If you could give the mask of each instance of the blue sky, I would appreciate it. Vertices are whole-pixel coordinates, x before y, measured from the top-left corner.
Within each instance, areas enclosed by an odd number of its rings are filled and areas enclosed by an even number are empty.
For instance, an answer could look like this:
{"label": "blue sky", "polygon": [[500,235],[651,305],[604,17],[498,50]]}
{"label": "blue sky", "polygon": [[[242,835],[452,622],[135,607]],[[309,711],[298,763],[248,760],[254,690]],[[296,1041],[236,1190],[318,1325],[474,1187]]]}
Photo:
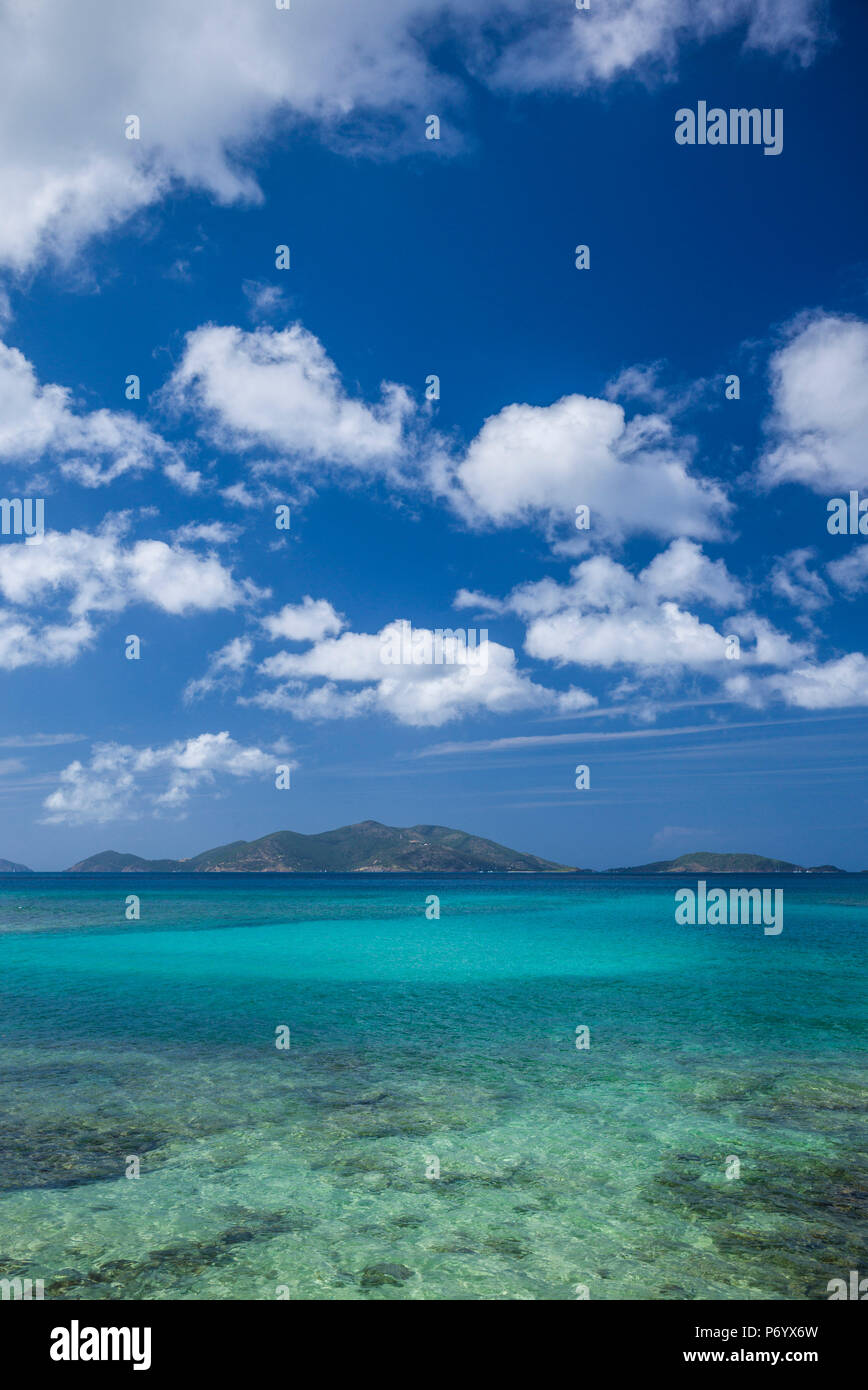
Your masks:
{"label": "blue sky", "polygon": [[[598,868],[668,857],[702,846],[865,868],[866,538],[827,533],[829,499],[868,489],[868,342],[863,69],[868,17],[859,4],[592,1],[589,12],[478,0],[457,6],[386,0],[365,8],[294,0],[292,9],[165,2],[118,27],[109,4],[94,3],[71,35],[48,4],[4,11],[1,158],[8,195],[1,219],[0,464],[6,498],[45,498],[45,538],[0,535],[0,856],[51,870],[105,847],[173,857],[280,828],[314,831],[364,819],[451,824],[571,864]],[[783,110],[783,148],[675,144],[675,112],[698,105]],[[384,665],[391,623],[487,630],[485,664]],[[291,507],[290,531],[275,529],[275,507]],[[129,374],[141,377],[141,400],[124,398]],[[140,140],[124,138],[127,115],[140,116]],[[590,246],[590,269],[575,269],[576,245]],[[274,787],[280,765],[292,765],[290,790]],[[576,764],[590,767],[590,788],[575,789]],[[440,116],[440,140],[424,138],[429,114]],[[276,269],[275,247],[290,246],[290,269]],[[141,638],[140,660],[124,657],[129,634]],[[424,398],[430,373],[440,377],[440,399]],[[589,529],[574,527],[577,505],[590,507]],[[740,399],[725,399],[728,375],[739,376]]]}

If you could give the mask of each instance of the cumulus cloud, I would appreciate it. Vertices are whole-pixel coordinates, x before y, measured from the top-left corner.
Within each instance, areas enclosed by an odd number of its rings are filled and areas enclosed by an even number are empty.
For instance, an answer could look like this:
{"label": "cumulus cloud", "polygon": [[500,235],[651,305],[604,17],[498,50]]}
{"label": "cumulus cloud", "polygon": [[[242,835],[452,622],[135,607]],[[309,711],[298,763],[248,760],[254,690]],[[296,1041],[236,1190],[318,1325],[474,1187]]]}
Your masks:
{"label": "cumulus cloud", "polygon": [[[51,664],[70,661],[92,642],[96,632],[89,619],[96,613],[116,613],[135,603],[147,604],[167,614],[181,616],[233,608],[264,595],[247,581],[238,581],[213,553],[199,554],[179,544],[150,539],[128,542],[124,539],[131,520],[124,514],[107,518],[96,532],[75,529],[65,533],[47,530],[40,546],[16,544],[0,547],[0,597],[9,607],[0,611],[0,665],[9,669],[26,664]],[[33,616],[34,608],[55,603],[64,605],[71,621],[64,624],[43,616],[38,622]]]}
{"label": "cumulus cloud", "polygon": [[170,479],[187,490],[195,487],[194,478],[169,444],[131,413],[101,409],[88,412],[76,411],[70,390],[55,384],[40,385],[34,367],[19,350],[0,343],[0,462],[30,464],[46,459],[56,460],[63,475],[87,487],[98,487],[128,473],[140,473],[161,462]]}
{"label": "cumulus cloud", "polygon": [[508,713],[521,710],[554,710],[571,712],[593,706],[595,697],[574,687],[562,692],[546,689],[518,670],[514,651],[479,634],[463,636],[463,630],[445,630],[439,649],[435,630],[412,628],[406,620],[395,620],[376,634],[343,632],[337,637],[322,638],[301,652],[282,651],[262,662],[259,673],[277,684],[252,696],[250,702],[264,708],[289,712],[299,719],[350,718],[372,713],[386,714],[403,724],[431,728],[473,713]]}
{"label": "cumulus cloud", "polygon": [[[221,204],[262,199],[252,160],[268,134],[283,133],[294,122],[313,123],[330,140],[341,134],[357,150],[369,124],[373,149],[418,147],[424,111],[447,109],[461,93],[456,79],[436,69],[431,53],[450,37],[477,80],[506,89],[581,89],[609,82],[631,72],[672,71],[680,44],[740,28],[748,46],[810,59],[820,30],[816,0],[647,0],[613,0],[584,14],[569,6],[540,6],[531,0],[370,0],[363,6],[328,0],[280,11],[270,4],[239,4],[234,0],[158,0],[126,10],[121,24],[114,0],[93,0],[85,7],[16,0],[0,10],[0,170],[4,192],[4,216],[0,230],[0,261],[22,271],[45,257],[72,256],[89,237],[112,230],[179,187],[203,191]],[[128,113],[140,117],[141,139],[126,140],[123,124]]]}
{"label": "cumulus cloud", "polygon": [[741,608],[747,599],[744,586],[730,574],[723,560],[712,561],[697,544],[685,539],[675,540],[665,551],[659,553],[640,574],[638,582],[654,598],[676,598],[682,601],[704,601],[717,608]]}
{"label": "cumulus cloud", "polygon": [[[674,677],[686,671],[728,671],[727,638],[734,635],[754,643],[741,653],[742,662],[761,665],[788,665],[807,653],[808,647],[794,643],[765,620],[743,608],[747,595],[742,585],[730,575],[722,561],[711,561],[694,542],[682,539],[674,542],[636,575],[607,556],[595,556],[573,567],[569,584],[561,584],[549,578],[516,587],[502,604],[503,611],[514,613],[526,622],[525,649],[532,657],[562,666],[575,665],[612,670],[621,666]],[[731,610],[722,630],[682,606],[687,600],[703,602],[710,607]],[[462,592],[455,603],[473,606],[481,596]]]}
{"label": "cumulus cloud", "polygon": [[528,626],[525,647],[531,656],[561,665],[573,664],[608,669],[623,666],[679,672],[684,668],[703,669],[722,662],[726,656],[725,638],[715,628],[669,602],[642,609],[634,608],[612,612],[582,612],[569,607],[547,616],[535,618]]}
{"label": "cumulus cloud", "polygon": [[662,537],[687,536],[699,539],[716,537],[731,507],[720,485],[690,474],[691,445],[676,435],[670,421],[660,414],[634,416],[629,422],[621,405],[614,402],[573,394],[545,407],[511,404],[487,420],[456,467],[454,504],[471,522],[510,525],[536,521],[552,527],[574,521],[577,505],[590,507],[592,533],[617,538],[635,532],[649,532]]}
{"label": "cumulus cloud", "polygon": [[[250,509],[275,495],[266,474],[292,474],[293,486],[305,492],[322,482],[376,476],[445,502],[471,527],[541,524],[560,549],[586,545],[590,536],[618,540],[641,531],[663,537],[717,538],[733,507],[719,484],[692,472],[694,441],[680,436],[664,413],[627,416],[620,403],[573,394],[543,408],[512,403],[487,420],[463,452],[436,432],[404,386],[387,381],[371,403],[350,392],[319,339],[299,322],[286,329],[204,325],[187,335],[182,358],[160,395],[164,405],[193,416],[199,433],[224,451],[247,456],[258,491],[241,479],[222,490],[224,500]],[[576,507],[590,507],[590,530],[576,531]]]}
{"label": "cumulus cloud", "polygon": [[[670,421],[661,414],[635,416],[629,421],[618,403],[574,395],[543,408],[512,403],[488,420],[463,454],[456,454],[425,422],[405,386],[384,382],[379,399],[370,404],[350,393],[320,341],[299,323],[280,331],[262,327],[249,333],[236,326],[204,325],[187,336],[183,357],[161,395],[164,402],[195,417],[199,430],[221,449],[251,456],[252,473],[287,472],[306,485],[348,473],[384,476],[397,485],[423,489],[450,504],[469,525],[511,525],[536,521],[551,531],[565,527],[573,538],[576,505],[590,506],[592,533],[615,538],[642,531],[664,536],[717,537],[731,507],[720,485],[690,473],[692,443],[677,436]],[[258,501],[242,481],[223,491],[225,499],[249,507]]]}
{"label": "cumulus cloud", "polygon": [[798,320],[792,327],[787,341],[774,355],[771,362],[772,411],[767,423],[769,442],[759,461],[758,475],[761,485],[769,489],[787,482],[800,483],[823,495],[868,485],[868,454],[864,445],[868,434],[868,321],[822,313]]}
{"label": "cumulus cloud", "polygon": [[825,662],[806,662],[789,671],[760,677],[750,674],[740,674],[729,679],[727,688],[732,696],[760,708],[777,699],[790,706],[811,710],[842,708],[865,705],[868,701],[868,657],[861,653],[851,653]]}
{"label": "cumulus cloud", "polygon": [[[385,382],[380,401],[372,406],[350,395],[319,340],[299,323],[279,332],[264,327],[249,333],[233,326],[205,325],[187,335],[183,357],[164,390],[164,398],[178,408],[192,411],[218,447],[241,453],[265,449],[292,469],[314,464],[319,468],[336,467],[393,473],[405,450],[404,430],[414,409],[408,392],[401,386]],[[233,500],[246,504],[247,498],[238,493]]]}
{"label": "cumulus cloud", "polygon": [[298,642],[317,642],[326,637],[336,636],[346,625],[345,620],[336,611],[329,601],[323,599],[315,600],[306,594],[301,604],[287,604],[277,613],[263,617],[263,627],[272,639],[282,639]]}
{"label": "cumulus cloud", "polygon": [[164,810],[182,813],[192,794],[203,787],[213,788],[221,778],[246,779],[271,775],[275,768],[275,753],[237,743],[226,731],[215,734],[206,733],[159,747],[136,747],[114,743],[95,744],[89,763],[74,760],[60,774],[58,787],[43,800],[44,823],[63,824],[105,823],[120,818],[136,818],[146,813],[157,814]]}
{"label": "cumulus cloud", "polygon": [[79,619],[66,624],[53,622],[41,623],[8,609],[0,609],[0,670],[13,670],[30,665],[49,665],[66,664],[76,659],[94,640],[96,633],[92,625],[85,619]]}
{"label": "cumulus cloud", "polygon": [[149,603],[172,615],[234,607],[243,600],[245,592],[215,555],[200,556],[180,546],[153,539],[124,544],[127,517],[109,517],[95,533],[75,529],[65,533],[47,530],[40,546],[10,545],[0,550],[0,593],[9,603],[32,605],[61,590],[70,593],[69,611],[77,616],[96,610],[117,611],[133,602]]}
{"label": "cumulus cloud", "polygon": [[744,587],[730,574],[722,560],[712,561],[696,543],[682,539],[672,543],[635,576],[623,565],[606,556],[595,556],[573,567],[570,585],[562,585],[549,578],[518,586],[502,604],[502,608],[525,618],[551,614],[568,606],[615,610],[655,603],[661,600],[703,600],[716,607],[742,607],[746,598]]}

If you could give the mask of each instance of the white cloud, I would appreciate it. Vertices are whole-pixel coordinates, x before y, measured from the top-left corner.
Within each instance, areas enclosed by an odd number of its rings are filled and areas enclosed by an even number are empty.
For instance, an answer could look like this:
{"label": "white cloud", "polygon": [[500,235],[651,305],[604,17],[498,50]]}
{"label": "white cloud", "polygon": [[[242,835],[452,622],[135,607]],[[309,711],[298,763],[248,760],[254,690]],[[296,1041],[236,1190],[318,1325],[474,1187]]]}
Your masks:
{"label": "white cloud", "polygon": [[186,469],[169,444],[130,412],[116,412],[104,409],[80,413],[75,410],[70,390],[56,384],[40,385],[33,366],[19,351],[0,342],[0,462],[33,464],[47,457],[58,460],[61,473],[87,487],[95,487],[115,480],[124,474],[142,472],[161,462],[172,480],[189,486]]}
{"label": "white cloud", "polygon": [[691,445],[675,435],[671,423],[661,415],[634,416],[628,423],[622,406],[610,401],[573,394],[545,407],[511,404],[486,421],[454,472],[460,491],[452,496],[455,504],[471,522],[509,525],[538,520],[550,526],[574,526],[577,505],[586,504],[591,510],[590,535],[616,537],[644,531],[664,537],[715,538],[731,508],[722,489],[715,483],[689,474]]}
{"label": "white cloud", "polygon": [[605,395],[607,400],[641,400],[656,407],[665,408],[667,400],[667,393],[658,380],[661,363],[637,364],[624,368],[606,384]]}
{"label": "white cloud", "polygon": [[135,818],[144,813],[158,813],[163,810],[182,811],[193,793],[203,787],[214,787],[222,776],[240,779],[273,775],[276,753],[237,743],[226,731],[176,741],[161,747],[136,747],[114,743],[95,744],[89,764],[75,760],[60,773],[58,788],[44,799],[44,822],[69,824],[104,823],[120,818]]}
{"label": "white cloud", "polygon": [[254,696],[250,702],[264,709],[287,713],[300,720],[327,721],[352,718],[376,712],[378,705],[378,693],[376,687],[370,686],[354,691],[341,690],[333,683],[329,682],[321,686],[307,687],[303,681],[288,681],[281,686]]}
{"label": "white cloud", "polygon": [[729,629],[745,640],[753,642],[753,647],[742,650],[741,661],[743,665],[789,667],[811,655],[812,643],[804,641],[795,640],[774,627],[770,621],[752,612],[747,612],[730,618],[728,624]]}
{"label": "white cloud", "polygon": [[[279,331],[264,327],[248,332],[236,326],[203,325],[187,335],[183,356],[160,395],[165,406],[194,415],[198,431],[221,450],[247,456],[250,477],[222,489],[225,501],[252,509],[278,497],[266,475],[290,473],[294,490],[306,496],[316,485],[350,477],[386,477],[392,485],[420,491],[450,505],[470,526],[542,524],[559,551],[585,550],[591,538],[616,540],[642,531],[663,537],[717,539],[733,507],[720,484],[691,472],[694,441],[680,436],[663,413],[626,416],[621,404],[574,394],[544,408],[511,403],[486,421],[465,452],[457,451],[435,430],[402,384],[382,382],[378,400],[371,403],[351,394],[320,341],[300,323]],[[576,530],[576,508],[581,504],[590,508],[590,531]]]}
{"label": "white cloud", "polygon": [[40,546],[10,545],[0,549],[0,593],[9,603],[31,605],[58,591],[70,592],[69,610],[76,616],[96,610],[117,611],[133,602],[144,602],[174,614],[234,607],[242,601],[243,591],[215,555],[202,556],[158,540],[140,540],[126,547],[123,542],[124,518],[109,518],[96,533],[74,530],[65,533],[47,530]]}
{"label": "white cloud", "polygon": [[[164,465],[164,474],[182,491],[190,495],[200,492],[203,483],[202,472],[189,468],[180,458]],[[113,480],[104,476],[99,480],[105,482]]]}
{"label": "white cloud", "polygon": [[77,658],[94,641],[95,630],[86,619],[80,618],[65,625],[51,622],[40,624],[33,622],[27,617],[7,609],[0,609],[0,670],[12,670],[31,665],[50,665],[65,664]]}
{"label": "white cloud", "polygon": [[531,656],[561,665],[571,664],[608,669],[623,666],[679,672],[684,668],[701,669],[721,663],[725,658],[725,638],[715,628],[670,601],[651,608],[599,613],[583,613],[573,609],[534,619],[528,627],[525,648]]}
{"label": "white cloud", "polygon": [[[591,533],[618,538],[639,530],[669,536],[716,537],[731,508],[720,486],[689,473],[692,442],[678,438],[662,414],[636,416],[628,422],[620,404],[574,395],[545,408],[512,404],[487,420],[462,457],[452,457],[438,434],[428,429],[404,386],[383,382],[379,400],[371,404],[351,395],[320,341],[299,323],[279,332],[264,326],[249,333],[236,326],[205,325],[187,335],[183,356],[161,395],[165,403],[195,416],[200,430],[221,449],[250,456],[253,475],[290,471],[301,484],[315,484],[343,471],[388,477],[391,483],[423,488],[452,505],[469,524],[509,525],[533,520],[575,536],[575,507],[581,502],[591,507]],[[222,492],[225,499],[249,508],[259,501],[240,481]]]}
{"label": "white cloud", "polygon": [[868,546],[862,543],[840,559],[829,563],[827,569],[834,582],[850,596],[854,595],[864,590],[868,584]]}
{"label": "white cloud", "polygon": [[286,317],[288,310],[288,302],[284,290],[277,285],[265,281],[244,280],[242,289],[249,306],[249,313],[252,320],[258,323],[266,321],[278,316]]}
{"label": "white cloud", "polygon": [[125,565],[130,592],[140,601],[150,602],[167,613],[176,614],[236,607],[242,600],[242,592],[229,571],[213,554],[203,557],[156,540],[137,541],[130,549]]}
{"label": "white cloud", "polygon": [[816,558],[816,552],[809,547],[792,551],[776,560],[771,573],[771,585],[773,592],[793,605],[800,613],[800,621],[813,629],[812,615],[830,604],[831,598],[828,588],[820,575],[810,568],[810,562]]}
{"label": "white cloud", "polygon": [[62,824],[105,823],[126,815],[136,788],[136,782],[130,766],[135,750],[117,745],[104,745],[96,748],[87,767],[76,759],[60,773],[60,786],[43,801],[44,823]]}
{"label": "white cloud", "polygon": [[45,748],[59,746],[65,744],[84,741],[85,735],[73,733],[43,733],[35,732],[30,734],[15,735],[0,737],[0,747],[35,748]]}
{"label": "white cloud", "polygon": [[[775,630],[766,620],[742,610],[747,594],[721,561],[711,561],[695,543],[682,539],[673,543],[636,576],[608,556],[595,556],[573,567],[570,583],[562,585],[549,578],[516,587],[502,605],[527,623],[525,649],[534,658],[558,664],[603,668],[633,667],[645,674],[681,675],[685,670],[729,672],[726,637],[733,634],[754,643],[740,654],[744,664],[789,665],[809,651]],[[687,600],[701,600],[710,606],[730,610],[731,615],[720,629],[681,606]],[[455,600],[471,606],[481,596],[464,593]]]}
{"label": "white cloud", "polygon": [[[264,595],[247,581],[238,581],[214,554],[200,555],[179,545],[151,539],[124,543],[129,517],[122,515],[107,518],[96,532],[73,530],[66,533],[47,531],[40,545],[10,544],[0,547],[0,596],[9,606],[0,616],[0,666],[9,669],[26,664],[50,664],[72,660],[96,636],[88,618],[94,613],[116,613],[135,603],[147,604],[169,614],[181,616],[238,606]],[[44,617],[34,620],[34,607],[54,603],[64,603],[71,620],[66,626]]]}
{"label": "white cloud", "polygon": [[661,599],[703,600],[716,607],[742,608],[746,597],[744,588],[729,572],[722,560],[711,561],[695,542],[682,539],[673,542],[634,577],[627,567],[604,555],[594,556],[573,567],[570,585],[562,585],[548,578],[516,587],[502,606],[524,618],[554,613],[568,607],[616,610],[658,603]]}
{"label": "white cloud", "polygon": [[816,0],[718,0],[611,0],[606,4],[573,15],[569,25],[560,23],[558,13],[536,11],[542,22],[521,31],[494,63],[493,82],[518,90],[573,89],[611,81],[635,70],[646,74],[649,70],[673,75],[680,44],[717,35],[746,23],[745,47],[793,55],[805,63],[810,61],[818,43],[823,6]]}
{"label": "white cloud", "polygon": [[457,591],[453,605],[458,610],[471,609],[479,616],[495,616],[503,614],[506,610],[505,602],[479,591],[462,588]]}
{"label": "white cloud", "polygon": [[868,704],[868,657],[861,653],[850,653],[824,663],[808,662],[786,672],[760,677],[742,675],[731,678],[726,687],[734,697],[761,708],[777,697],[788,705],[811,710],[842,708]]}
{"label": "white cloud", "polygon": [[718,608],[741,608],[747,599],[744,586],[729,573],[723,560],[711,561],[697,544],[685,539],[675,540],[665,551],[659,553],[640,574],[638,582],[654,597],[662,597],[704,601]]}
{"label": "white cloud", "polygon": [[241,506],[248,510],[264,506],[268,499],[266,491],[262,490],[257,494],[253,494],[243,482],[237,482],[221,490],[220,495],[229,503]]}
{"label": "white cloud", "polygon": [[174,530],[172,534],[172,539],[181,544],[193,543],[201,541],[211,544],[227,544],[235,540],[241,532],[241,528],[218,521],[211,522],[189,522]]}
{"label": "white cloud", "polygon": [[[319,640],[303,652],[280,652],[262,662],[260,674],[279,684],[252,697],[250,702],[266,708],[289,712],[299,719],[349,718],[376,712],[387,714],[404,725],[434,727],[472,713],[504,713],[533,709],[571,712],[594,705],[594,697],[574,687],[562,693],[540,686],[518,670],[514,651],[483,636],[444,639],[442,665],[429,660],[416,664],[389,660],[394,644],[400,644],[403,620],[395,620],[376,634],[345,632],[338,636]],[[419,651],[426,645],[434,651],[435,634],[432,629],[411,629]]]}
{"label": "white cloud", "polygon": [[[372,407],[349,395],[319,340],[299,323],[281,332],[264,328],[248,333],[236,327],[204,326],[187,335],[183,357],[165,389],[165,399],[178,408],[193,410],[218,447],[238,452],[266,449],[293,468],[316,464],[319,472],[329,466],[393,473],[405,449],[404,429],[414,408],[405,388],[385,382],[380,402]],[[248,506],[248,495],[236,491],[232,499]]]}
{"label": "white cloud", "polygon": [[210,654],[206,671],[202,677],[189,681],[185,688],[183,696],[185,703],[191,703],[217,690],[227,690],[238,684],[241,676],[250,659],[253,646],[252,638],[244,637],[237,637],[230,640],[225,646]]}
{"label": "white cloud", "polygon": [[759,462],[759,481],[766,489],[788,482],[800,483],[826,496],[868,484],[868,454],[864,445],[868,434],[868,322],[822,313],[796,321],[787,343],[772,357],[771,368],[773,411],[767,423],[769,443]]}
{"label": "white cloud", "polygon": [[326,637],[334,636],[341,632],[346,625],[345,620],[336,611],[329,601],[323,599],[315,600],[306,594],[299,605],[287,604],[276,614],[264,616],[262,623],[271,639],[282,639],[299,642],[317,642]]}
{"label": "white cloud", "polygon": [[[315,122],[328,139],[342,133],[358,149],[368,120],[372,149],[420,148],[423,113],[446,110],[460,94],[457,80],[434,69],[425,45],[453,37],[476,80],[511,89],[579,89],[608,82],[632,71],[671,70],[680,45],[745,25],[747,45],[809,58],[818,34],[817,5],[804,0],[614,0],[586,15],[569,6],[541,6],[532,0],[370,0],[364,5],[325,0],[279,12],[273,3],[239,3],[235,0],[156,0],[126,9],[120,22],[115,0],[91,0],[87,6],[57,5],[48,0],[11,0],[0,11],[0,171],[5,211],[0,230],[0,261],[22,271],[42,259],[72,256],[90,236],[109,231],[181,186],[203,191],[221,204],[261,199],[251,162],[269,135],[284,134],[293,121]],[[141,119],[141,140],[126,140],[123,121],[131,113]]]}

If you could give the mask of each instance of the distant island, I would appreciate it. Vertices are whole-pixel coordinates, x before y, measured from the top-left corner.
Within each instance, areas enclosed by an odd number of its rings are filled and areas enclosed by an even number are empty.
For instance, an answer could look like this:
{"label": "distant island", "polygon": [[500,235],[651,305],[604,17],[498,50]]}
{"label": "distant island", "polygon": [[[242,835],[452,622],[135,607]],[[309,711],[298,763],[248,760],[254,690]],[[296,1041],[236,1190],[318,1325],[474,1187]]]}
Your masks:
{"label": "distant island", "polygon": [[393,828],[371,820],[310,836],[292,831],[278,831],[251,842],[241,840],[204,852],[188,860],[151,860],[107,850],[71,867],[67,872],[89,873],[102,872],[354,872],[407,873],[500,871],[505,872],[572,872],[567,866],[514,850],[482,838],[443,826],[419,825],[408,828]]}
{"label": "distant island", "polygon": [[[848,872],[830,864],[808,867],[755,854],[696,851],[673,859],[599,871],[575,868],[502,846],[493,841],[443,826],[422,825],[398,829],[371,820],[308,836],[294,831],[278,831],[250,842],[241,840],[206,851],[189,859],[147,859],[134,854],[106,850],[71,866],[65,873],[239,873],[262,872],[301,873],[475,873],[486,872],[609,875],[832,873]],[[27,866],[0,859],[0,873],[33,873]]]}
{"label": "distant island", "polygon": [[839,873],[847,872],[833,865],[806,867],[782,860],[746,853],[719,853],[704,851],[697,851],[669,860],[656,861],[639,866],[616,868],[602,871],[607,874],[636,875],[683,873],[687,874],[706,873]]}
{"label": "distant island", "polygon": [[23,873],[28,874],[34,872],[26,866],[0,858],[0,873]]}

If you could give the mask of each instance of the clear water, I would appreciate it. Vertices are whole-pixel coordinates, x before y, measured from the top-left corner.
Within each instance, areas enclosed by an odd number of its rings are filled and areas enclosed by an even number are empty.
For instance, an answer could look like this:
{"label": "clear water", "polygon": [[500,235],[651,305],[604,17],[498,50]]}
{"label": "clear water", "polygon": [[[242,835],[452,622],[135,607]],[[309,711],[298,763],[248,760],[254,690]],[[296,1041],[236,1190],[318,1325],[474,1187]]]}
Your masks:
{"label": "clear water", "polygon": [[[774,878],[784,890],[784,932],[773,938],[755,926],[677,927],[671,881],[500,877],[164,877],[0,878],[0,1277],[44,1278],[46,1298],[323,1299],[572,1299],[583,1284],[593,1299],[827,1298],[826,1282],[866,1263],[859,1232],[868,1190],[864,1138],[867,878]],[[141,921],[123,918],[129,893],[141,895]],[[383,1264],[405,1267],[387,1283],[369,1270]],[[425,919],[428,894],[441,898],[440,920]],[[590,1027],[590,1049],[576,1049],[576,1026]],[[291,1028],[289,1051],[274,1046],[278,1026]],[[130,1157],[140,1159],[140,1178],[125,1176]]]}

